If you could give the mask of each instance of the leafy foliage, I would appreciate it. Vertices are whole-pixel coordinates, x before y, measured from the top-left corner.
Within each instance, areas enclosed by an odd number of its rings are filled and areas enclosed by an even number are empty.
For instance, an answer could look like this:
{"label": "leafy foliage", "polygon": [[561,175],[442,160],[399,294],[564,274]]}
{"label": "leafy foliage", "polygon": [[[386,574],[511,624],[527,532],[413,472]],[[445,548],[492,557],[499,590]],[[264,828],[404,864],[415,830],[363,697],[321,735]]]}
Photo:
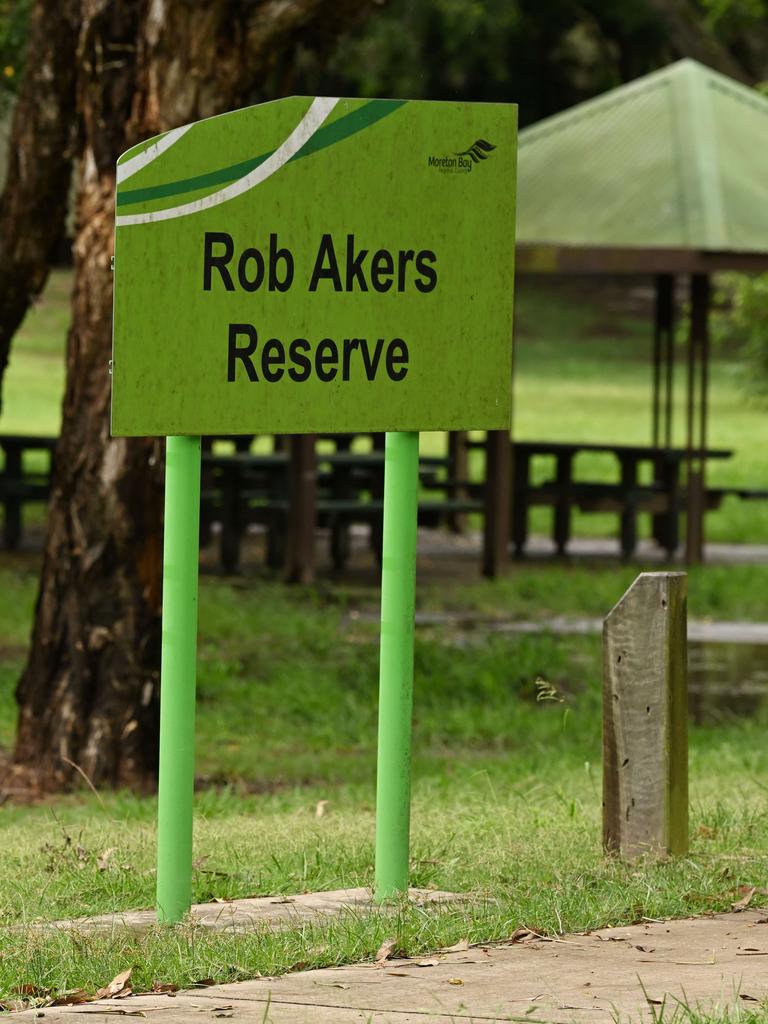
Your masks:
{"label": "leafy foliage", "polygon": [[291,76],[291,91],[302,92],[431,99],[518,102],[523,126],[689,55],[735,63],[749,80],[768,79],[768,0],[681,0],[665,5],[653,0],[495,0],[392,0],[361,28],[343,38],[334,51],[319,58],[299,50]]}
{"label": "leafy foliage", "polygon": [[17,90],[23,68],[32,0],[0,0],[0,114],[2,114],[10,99]]}
{"label": "leafy foliage", "polygon": [[723,275],[719,281],[719,308],[712,317],[712,334],[715,345],[722,349],[737,349],[741,358],[742,368],[750,389],[764,395],[768,394],[768,274],[749,276],[735,273]]}
{"label": "leafy foliage", "polygon": [[390,95],[414,98],[519,102],[523,123],[530,123],[660,66],[670,60],[663,27],[651,5],[643,0],[628,0],[620,6],[608,0],[473,0],[395,0],[362,30],[344,39],[322,70],[304,54],[298,62],[297,85],[340,94]]}

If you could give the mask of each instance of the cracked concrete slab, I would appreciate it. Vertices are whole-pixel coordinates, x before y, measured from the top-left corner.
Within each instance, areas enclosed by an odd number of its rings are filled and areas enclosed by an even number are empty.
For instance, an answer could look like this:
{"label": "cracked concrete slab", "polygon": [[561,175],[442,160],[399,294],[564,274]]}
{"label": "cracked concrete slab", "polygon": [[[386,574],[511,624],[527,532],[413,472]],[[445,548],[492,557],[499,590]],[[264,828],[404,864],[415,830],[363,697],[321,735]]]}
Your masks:
{"label": "cracked concrete slab", "polygon": [[[375,908],[370,889],[354,888],[287,896],[271,896],[198,904],[191,907],[190,916],[195,925],[221,931],[247,931],[259,927],[290,927],[300,922],[350,911],[361,912]],[[157,913],[153,910],[130,911],[45,923],[39,927],[46,929],[108,931],[123,927],[139,932],[144,932],[157,925]],[[418,906],[452,901],[462,898],[455,894],[441,891],[411,888],[408,893],[410,902]]]}
{"label": "cracked concrete slab", "polygon": [[114,1021],[114,1016],[134,1014],[160,1024],[173,1024],[227,1018],[245,1024],[434,1024],[523,1020],[537,1024],[609,1024],[613,1021],[647,1020],[665,1004],[672,1011],[678,1002],[713,1010],[724,1006],[754,1008],[768,996],[768,911],[752,910],[677,921],[658,921],[550,939],[530,934],[522,941],[426,955],[418,958],[311,971],[177,993],[173,996],[146,995],[79,1006],[22,1011],[15,1018],[24,1021],[43,1011],[46,1024],[79,1024]]}

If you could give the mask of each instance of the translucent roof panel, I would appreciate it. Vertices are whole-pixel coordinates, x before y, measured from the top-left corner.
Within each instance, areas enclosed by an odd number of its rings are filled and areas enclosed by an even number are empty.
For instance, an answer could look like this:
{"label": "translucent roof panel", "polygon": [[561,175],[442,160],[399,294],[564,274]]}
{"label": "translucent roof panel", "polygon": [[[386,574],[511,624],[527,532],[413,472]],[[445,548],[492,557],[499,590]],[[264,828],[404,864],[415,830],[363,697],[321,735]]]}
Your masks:
{"label": "translucent roof panel", "polygon": [[571,246],[602,246],[768,252],[768,98],[693,61],[684,60],[521,131],[519,141],[517,240],[521,242]]}

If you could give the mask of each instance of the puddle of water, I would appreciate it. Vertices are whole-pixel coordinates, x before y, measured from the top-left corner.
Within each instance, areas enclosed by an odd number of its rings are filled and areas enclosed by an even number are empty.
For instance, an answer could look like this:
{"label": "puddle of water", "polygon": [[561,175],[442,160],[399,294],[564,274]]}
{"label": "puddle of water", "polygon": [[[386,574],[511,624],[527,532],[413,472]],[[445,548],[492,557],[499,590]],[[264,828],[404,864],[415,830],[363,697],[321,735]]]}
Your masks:
{"label": "puddle of water", "polygon": [[768,707],[768,645],[713,643],[689,641],[688,648],[689,688],[689,711],[692,721],[698,724],[709,724],[737,717],[751,716]]}

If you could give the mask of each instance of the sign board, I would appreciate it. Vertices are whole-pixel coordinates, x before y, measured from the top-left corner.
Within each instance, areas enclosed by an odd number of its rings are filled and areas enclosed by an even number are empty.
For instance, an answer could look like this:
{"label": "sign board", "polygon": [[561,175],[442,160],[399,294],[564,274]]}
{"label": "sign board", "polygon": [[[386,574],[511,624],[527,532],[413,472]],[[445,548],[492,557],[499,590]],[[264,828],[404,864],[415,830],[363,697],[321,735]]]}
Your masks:
{"label": "sign board", "polygon": [[181,435],[509,428],[510,423],[516,140],[515,105],[293,97],[232,112],[171,131],[124,153],[117,166],[112,426],[114,435]]}

